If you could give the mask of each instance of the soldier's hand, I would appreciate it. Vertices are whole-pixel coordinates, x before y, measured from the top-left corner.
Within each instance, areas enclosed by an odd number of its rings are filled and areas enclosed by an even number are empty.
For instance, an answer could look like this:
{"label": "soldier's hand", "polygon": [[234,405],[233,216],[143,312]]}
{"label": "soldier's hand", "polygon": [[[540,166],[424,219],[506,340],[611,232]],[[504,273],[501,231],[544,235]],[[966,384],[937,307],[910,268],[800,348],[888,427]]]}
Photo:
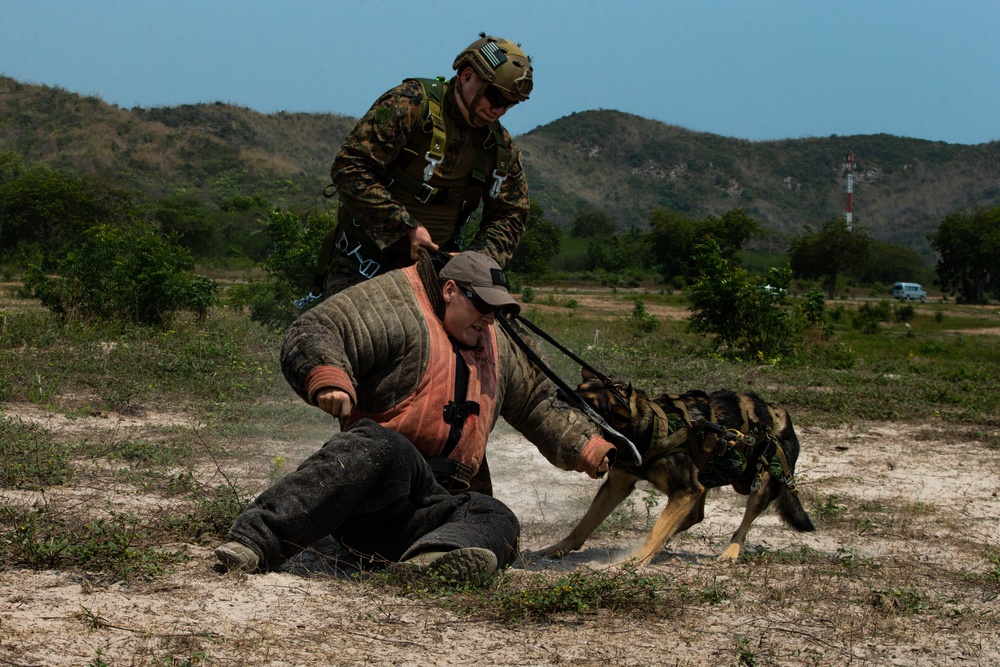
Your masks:
{"label": "soldier's hand", "polygon": [[409,230],[408,234],[410,245],[410,257],[415,263],[418,259],[418,249],[422,247],[426,248],[430,253],[438,250],[439,246],[433,242],[430,234],[426,228],[422,226],[418,226]]}
{"label": "soldier's hand", "polygon": [[350,413],[352,407],[350,396],[345,392],[339,389],[333,388],[323,388],[316,395],[317,406],[335,417],[347,417]]}

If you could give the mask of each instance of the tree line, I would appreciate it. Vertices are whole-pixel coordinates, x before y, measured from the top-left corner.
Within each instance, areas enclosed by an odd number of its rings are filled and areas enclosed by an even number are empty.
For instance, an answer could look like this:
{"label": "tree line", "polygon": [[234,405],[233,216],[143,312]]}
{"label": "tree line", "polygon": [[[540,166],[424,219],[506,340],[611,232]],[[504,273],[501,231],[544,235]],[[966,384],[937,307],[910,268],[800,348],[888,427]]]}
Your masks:
{"label": "tree line", "polygon": [[[335,203],[325,210],[279,211],[263,196],[231,196],[208,205],[191,190],[154,201],[117,186],[113,178],[62,171],[41,163],[26,164],[18,153],[0,153],[0,265],[7,276],[20,271],[35,295],[57,312],[114,316],[138,321],[163,322],[176,309],[189,309],[204,315],[219,287],[193,273],[196,260],[246,268],[261,267],[267,277],[233,292],[260,320],[279,327],[296,315],[290,303],[306,293],[322,237],[335,221]],[[818,282],[829,297],[835,296],[840,283],[883,284],[927,274],[930,267],[916,250],[874,239],[862,225],[848,226],[842,218],[827,219],[789,239],[786,252],[768,256],[765,264],[753,268],[747,245],[766,231],[741,208],[699,219],[662,208],[651,212],[647,228],[618,229],[607,214],[590,208],[578,212],[566,232],[548,220],[540,206],[532,201],[526,232],[508,269],[522,281],[544,281],[565,272],[618,286],[650,279],[685,290],[704,283],[705,270],[752,270],[765,280],[771,267],[787,267],[789,279]],[[979,303],[1000,297],[1000,207],[957,211],[946,217],[928,240],[937,254],[936,275],[941,290],[962,302]],[[464,239],[473,237],[478,222],[474,218],[463,232]],[[128,295],[125,302],[109,307],[114,294]],[[709,243],[716,255],[704,254]]]}

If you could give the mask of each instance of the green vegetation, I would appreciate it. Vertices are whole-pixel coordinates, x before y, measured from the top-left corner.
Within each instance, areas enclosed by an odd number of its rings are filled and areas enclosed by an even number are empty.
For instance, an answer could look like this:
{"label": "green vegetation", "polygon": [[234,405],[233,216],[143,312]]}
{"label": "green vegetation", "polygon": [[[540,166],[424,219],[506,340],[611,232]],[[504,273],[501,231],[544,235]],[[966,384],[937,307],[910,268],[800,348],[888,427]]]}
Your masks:
{"label": "green vegetation", "polygon": [[[86,320],[67,322],[50,313],[33,309],[4,313],[0,325],[0,401],[38,405],[72,419],[78,416],[170,410],[191,415],[201,426],[152,425],[139,432],[110,432],[105,436],[80,441],[9,416],[0,421],[0,440],[4,462],[2,488],[48,490],[92,476],[171,498],[169,511],[140,517],[85,502],[71,512],[56,501],[37,506],[3,498],[0,503],[7,519],[0,530],[0,546],[6,566],[82,568],[112,572],[119,576],[150,576],[176,558],[156,545],[181,541],[208,542],[219,539],[251,494],[245,481],[228,477],[223,462],[237,444],[304,437],[319,444],[324,437],[323,417],[296,399],[279,376],[276,356],[281,334],[256,323],[224,301],[203,322],[192,316],[176,318],[169,329]],[[833,425],[860,420],[927,419],[996,429],[1000,395],[994,372],[1000,359],[992,337],[957,333],[996,323],[953,304],[927,303],[898,321],[887,306],[876,333],[865,333],[851,323],[869,304],[837,306],[839,318],[810,299],[787,298],[793,308],[812,301],[814,317],[824,321],[826,332],[803,340],[798,354],[770,364],[706,355],[701,335],[689,330],[687,322],[656,317],[659,306],[686,307],[688,297],[652,291],[606,293],[603,307],[588,306],[570,289],[557,294],[534,287],[532,303],[558,306],[544,314],[528,304],[525,314],[605,373],[624,378],[649,391],[755,386],[764,398],[787,406],[801,423]],[[809,501],[817,521],[848,521],[865,530],[878,530],[882,515],[875,508],[846,508],[833,497]],[[270,450],[262,457],[267,463],[249,488],[267,484],[283,454]],[[57,535],[73,535],[77,546],[115,536],[116,551],[63,545]],[[560,354],[547,354],[562,375],[572,381],[580,372]],[[606,308],[621,303],[620,315],[609,319]]]}
{"label": "green vegetation", "polygon": [[192,273],[193,261],[188,251],[147,227],[117,228],[106,225],[97,225],[85,231],[85,239],[78,249],[69,252],[55,266],[56,277],[47,276],[38,266],[31,267],[25,279],[25,286],[51,311],[69,319],[94,318],[110,321],[160,325],[167,324],[179,310],[191,310],[203,319],[211,306],[217,303],[218,286],[210,279]]}
{"label": "green vegetation", "polygon": [[937,270],[941,283],[947,291],[957,295],[961,303],[985,303],[987,294],[1000,299],[1000,278],[997,274],[996,268],[1000,262],[1000,206],[990,209],[978,208],[969,213],[962,211],[954,213],[944,220],[930,239],[932,247],[938,253]]}
{"label": "green vegetation", "polygon": [[790,279],[788,270],[771,269],[768,284],[744,270],[730,265],[715,242],[711,240],[708,244],[696,246],[695,264],[702,270],[690,291],[692,317],[690,324],[692,332],[714,334],[713,344],[721,353],[739,359],[771,363],[793,354],[801,340],[802,324],[786,306],[785,297]]}
{"label": "green vegetation", "polygon": [[234,286],[230,291],[231,304],[235,307],[249,309],[251,319],[275,330],[283,330],[299,313],[294,302],[312,293],[313,279],[321,246],[325,236],[336,224],[336,215],[323,213],[299,215],[284,211],[272,211],[263,223],[263,231],[269,242],[270,253],[262,264],[267,277],[262,280],[251,280],[246,284]]}
{"label": "green vegetation", "polygon": [[422,579],[417,583],[382,574],[371,576],[370,582],[379,587],[390,586],[404,596],[420,599],[434,599],[466,616],[512,624],[550,620],[566,615],[580,615],[604,610],[639,618],[650,617],[663,618],[671,615],[680,597],[677,587],[670,578],[663,575],[641,573],[634,565],[628,565],[618,570],[578,571],[555,577],[542,573],[515,576],[509,571],[497,574],[487,589],[479,589],[443,576]]}

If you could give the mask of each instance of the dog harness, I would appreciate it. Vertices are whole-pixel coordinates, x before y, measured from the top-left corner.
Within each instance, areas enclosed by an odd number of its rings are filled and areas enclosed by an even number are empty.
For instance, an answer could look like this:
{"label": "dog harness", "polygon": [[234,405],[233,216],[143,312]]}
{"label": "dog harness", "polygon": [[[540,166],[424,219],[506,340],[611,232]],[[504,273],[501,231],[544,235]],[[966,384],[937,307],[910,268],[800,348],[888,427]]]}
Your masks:
{"label": "dog harness", "polygon": [[[685,405],[677,400],[672,400],[673,408],[669,415],[658,403],[650,401],[650,405],[656,416],[650,442],[651,449],[662,435],[666,435],[666,447],[653,458],[666,456],[687,447],[693,459],[703,452],[710,432],[717,436],[717,441],[709,458],[699,470],[698,480],[704,487],[711,488],[732,484],[738,492],[744,493],[758,489],[765,470],[788,487],[792,493],[797,493],[792,471],[783,448],[778,440],[758,427],[756,433],[745,434],[736,429],[726,428],[710,422],[694,423],[690,420]],[[753,480],[744,492],[748,469],[753,460],[755,464]],[[654,459],[646,456],[647,462]]]}

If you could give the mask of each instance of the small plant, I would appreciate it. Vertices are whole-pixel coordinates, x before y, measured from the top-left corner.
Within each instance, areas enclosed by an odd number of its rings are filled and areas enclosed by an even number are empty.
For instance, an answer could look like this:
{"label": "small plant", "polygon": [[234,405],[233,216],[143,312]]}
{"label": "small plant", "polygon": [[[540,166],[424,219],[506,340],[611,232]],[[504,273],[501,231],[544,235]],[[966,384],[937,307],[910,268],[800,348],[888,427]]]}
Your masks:
{"label": "small plant", "polygon": [[921,593],[914,587],[902,588],[876,589],[871,590],[871,605],[887,614],[908,615],[918,613],[927,608],[928,604]]}
{"label": "small plant", "polygon": [[742,667],[756,667],[758,663],[755,654],[750,646],[750,639],[739,635],[735,635],[736,646],[738,653],[739,665]]}
{"label": "small plant", "polygon": [[573,572],[554,581],[550,581],[541,575],[524,585],[513,585],[507,582],[496,589],[488,600],[489,606],[502,621],[516,621],[545,618],[558,613],[572,613],[579,614],[599,609],[636,614],[655,614],[664,612],[667,605],[660,592],[661,581],[654,577],[639,573],[635,565],[627,565],[619,571]]}
{"label": "small plant", "polygon": [[4,463],[0,468],[0,485],[13,488],[41,489],[68,481],[73,471],[66,448],[55,441],[47,430],[35,424],[17,419],[2,418],[0,422],[0,459]]}
{"label": "small plant", "polygon": [[696,600],[702,604],[717,605],[723,602],[729,596],[724,582],[720,583],[716,578],[710,587],[698,590],[695,595]]}
{"label": "small plant", "polygon": [[813,515],[822,520],[832,522],[838,520],[846,510],[845,506],[838,503],[839,498],[835,495],[829,495],[819,504],[812,508]]}
{"label": "small plant", "polygon": [[818,327],[824,325],[824,318],[826,311],[826,303],[824,294],[820,289],[816,288],[807,293],[805,301],[802,306],[802,311],[809,326]]}
{"label": "small plant", "polygon": [[87,664],[87,667],[110,667],[109,663],[106,662],[103,658],[103,651],[99,648],[95,650],[95,656],[93,660]]}
{"label": "small plant", "polygon": [[216,539],[225,537],[235,520],[250,502],[251,495],[243,489],[225,484],[203,492],[196,497],[194,508],[182,516],[172,517],[166,521],[165,527],[189,541],[196,541],[204,539]]}
{"label": "small plant", "polygon": [[631,317],[631,321],[634,328],[641,333],[650,333],[656,330],[659,325],[659,320],[653,315],[649,313],[643,301],[636,298]]}

